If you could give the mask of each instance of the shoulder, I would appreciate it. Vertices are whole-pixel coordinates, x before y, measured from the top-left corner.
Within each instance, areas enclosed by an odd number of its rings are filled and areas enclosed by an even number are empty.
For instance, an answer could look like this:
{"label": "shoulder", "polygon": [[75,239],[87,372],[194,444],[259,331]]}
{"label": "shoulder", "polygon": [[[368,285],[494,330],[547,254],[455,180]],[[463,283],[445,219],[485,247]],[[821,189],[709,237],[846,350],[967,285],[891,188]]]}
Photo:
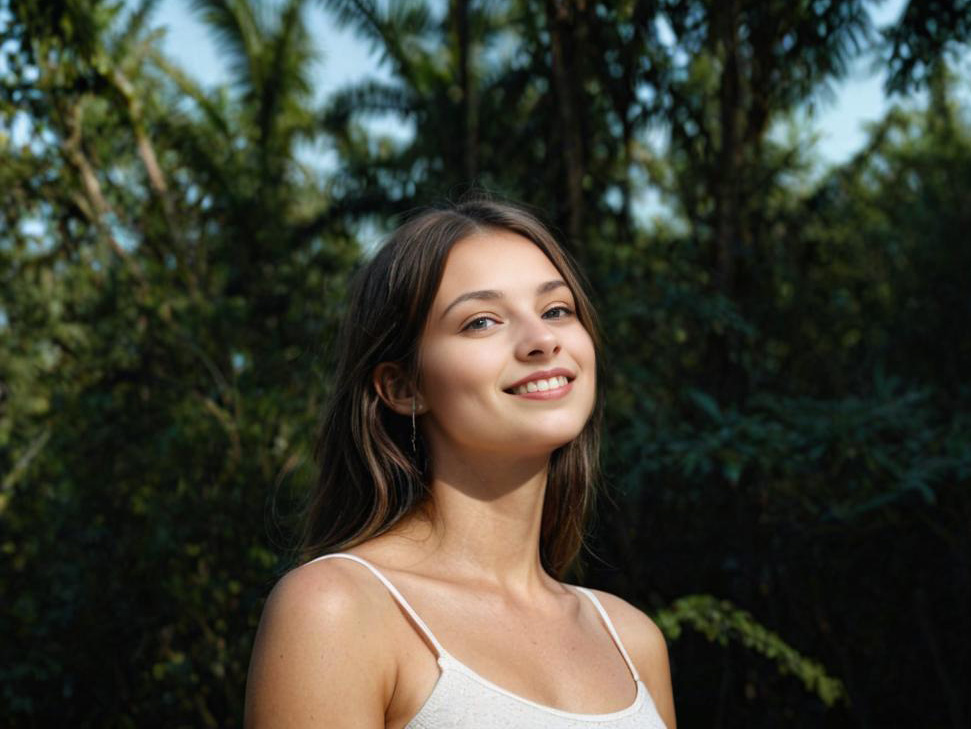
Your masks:
{"label": "shoulder", "polygon": [[628,652],[640,669],[638,658],[650,662],[662,659],[667,662],[666,642],[663,634],[654,621],[645,613],[628,602],[610,593],[598,590],[592,590],[609,615]]}
{"label": "shoulder", "polygon": [[324,643],[335,648],[348,644],[359,645],[364,655],[369,644],[380,641],[382,623],[389,605],[383,586],[358,566],[342,559],[330,559],[306,564],[296,568],[280,579],[267,598],[259,631],[272,631],[272,637],[280,641],[291,641],[299,645],[309,642]]}
{"label": "shoulder", "polygon": [[264,617],[284,613],[291,619],[305,619],[313,621],[319,629],[328,630],[365,623],[373,613],[382,611],[387,608],[386,592],[382,585],[362,567],[345,559],[327,559],[307,563],[292,570],[282,577],[271,592],[267,600]]}
{"label": "shoulder", "polygon": [[[308,563],[291,571],[278,582],[267,599],[253,648],[246,697],[246,725],[252,729],[268,726],[308,727],[312,725],[345,726],[383,726],[384,710],[394,686],[395,656],[387,650],[383,627],[387,623],[389,603],[381,585],[361,568],[344,560],[334,559]],[[346,701],[352,697],[356,712],[349,716]]]}
{"label": "shoulder", "polygon": [[592,590],[603,605],[645,685],[648,689],[667,727],[673,729],[675,725],[674,710],[668,653],[666,640],[661,630],[647,614],[621,598],[603,591]]}

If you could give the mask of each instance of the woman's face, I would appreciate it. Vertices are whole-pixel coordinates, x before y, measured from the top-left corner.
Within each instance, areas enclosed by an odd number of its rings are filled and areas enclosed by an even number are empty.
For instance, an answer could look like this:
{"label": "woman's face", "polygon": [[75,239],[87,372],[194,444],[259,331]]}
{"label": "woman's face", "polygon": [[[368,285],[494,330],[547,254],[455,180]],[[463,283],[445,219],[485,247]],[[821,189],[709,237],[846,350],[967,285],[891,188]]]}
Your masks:
{"label": "woman's face", "polygon": [[581,432],[592,411],[595,399],[595,353],[590,335],[577,318],[574,296],[559,272],[538,246],[520,235],[505,230],[489,230],[459,241],[451,250],[421,339],[421,368],[422,429],[434,457],[445,449],[515,455],[545,455],[575,438]]}

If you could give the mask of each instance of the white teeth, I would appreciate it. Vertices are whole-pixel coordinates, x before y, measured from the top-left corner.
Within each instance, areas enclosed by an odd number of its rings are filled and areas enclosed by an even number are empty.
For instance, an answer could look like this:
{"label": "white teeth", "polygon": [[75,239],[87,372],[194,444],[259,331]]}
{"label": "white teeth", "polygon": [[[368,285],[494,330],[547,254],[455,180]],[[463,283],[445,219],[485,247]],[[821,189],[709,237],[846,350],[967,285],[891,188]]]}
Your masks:
{"label": "white teeth", "polygon": [[516,388],[514,394],[522,394],[533,393],[539,391],[546,391],[566,386],[569,380],[564,376],[559,376],[541,380],[535,380],[527,383]]}

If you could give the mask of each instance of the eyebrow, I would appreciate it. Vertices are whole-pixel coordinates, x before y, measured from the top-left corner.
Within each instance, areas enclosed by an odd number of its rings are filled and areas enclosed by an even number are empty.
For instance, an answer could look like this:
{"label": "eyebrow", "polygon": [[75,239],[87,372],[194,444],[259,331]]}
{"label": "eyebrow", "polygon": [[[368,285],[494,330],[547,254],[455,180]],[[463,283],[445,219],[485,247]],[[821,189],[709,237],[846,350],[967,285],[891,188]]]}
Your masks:
{"label": "eyebrow", "polygon": [[[442,315],[442,319],[446,316],[450,310],[459,304],[469,300],[494,300],[503,298],[504,294],[500,291],[494,290],[479,290],[465,293],[459,296],[448,305]],[[559,279],[546,282],[537,287],[536,294],[541,295],[550,291],[563,287],[568,287],[565,281]]]}

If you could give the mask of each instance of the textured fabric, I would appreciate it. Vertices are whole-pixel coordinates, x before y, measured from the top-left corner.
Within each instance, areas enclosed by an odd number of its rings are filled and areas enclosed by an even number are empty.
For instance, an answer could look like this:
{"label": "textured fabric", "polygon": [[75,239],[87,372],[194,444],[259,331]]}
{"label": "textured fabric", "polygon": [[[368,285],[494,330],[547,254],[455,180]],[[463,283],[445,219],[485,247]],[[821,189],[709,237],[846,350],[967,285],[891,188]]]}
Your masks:
{"label": "textured fabric", "polygon": [[554,709],[516,695],[489,681],[449,654],[395,586],[375,566],[355,555],[338,553],[324,556],[317,559],[340,558],[351,560],[364,566],[381,581],[426,637],[437,652],[441,673],[431,693],[415,717],[406,725],[406,729],[572,729],[595,726],[599,729],[666,729],[650,695],[641,680],[608,615],[594,594],[584,588],[578,588],[593,604],[631,672],[637,691],[633,704],[624,709],[606,714],[578,714]]}

